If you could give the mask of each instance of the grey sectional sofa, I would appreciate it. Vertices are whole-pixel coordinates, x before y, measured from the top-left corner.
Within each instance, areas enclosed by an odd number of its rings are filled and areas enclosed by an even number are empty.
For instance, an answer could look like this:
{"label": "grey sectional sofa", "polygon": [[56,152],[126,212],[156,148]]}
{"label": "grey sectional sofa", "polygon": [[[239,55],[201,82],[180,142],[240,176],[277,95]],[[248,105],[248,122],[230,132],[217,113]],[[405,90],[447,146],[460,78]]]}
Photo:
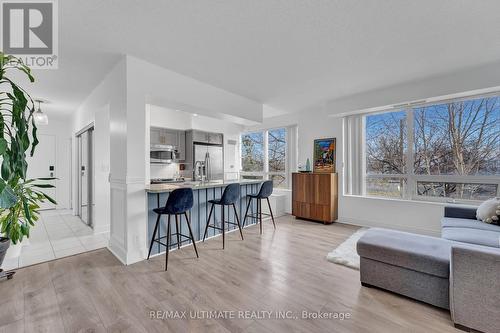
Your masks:
{"label": "grey sectional sofa", "polygon": [[373,286],[394,292],[443,308],[450,309],[452,319],[456,327],[467,330],[472,329],[489,333],[500,332],[500,227],[483,223],[475,220],[475,208],[453,207],[446,207],[442,223],[442,238],[424,236],[391,230],[374,228],[367,231],[358,242],[357,249],[360,256],[360,279],[363,286]]}
{"label": "grey sectional sofa", "polygon": [[500,226],[481,222],[476,219],[476,211],[474,208],[454,207],[445,207],[445,211],[444,216],[441,222],[441,237],[445,239],[466,243],[491,247],[500,248]]}

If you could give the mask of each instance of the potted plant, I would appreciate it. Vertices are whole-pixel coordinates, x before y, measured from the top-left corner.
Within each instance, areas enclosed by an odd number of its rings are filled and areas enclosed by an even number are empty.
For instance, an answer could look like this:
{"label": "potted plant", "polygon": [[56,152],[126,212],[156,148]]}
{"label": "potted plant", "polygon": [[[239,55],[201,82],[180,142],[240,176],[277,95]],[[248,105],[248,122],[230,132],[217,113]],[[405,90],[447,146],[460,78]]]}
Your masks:
{"label": "potted plant", "polygon": [[22,241],[25,236],[29,237],[30,229],[39,218],[39,204],[46,200],[56,204],[55,200],[39,189],[55,187],[50,184],[39,183],[55,178],[48,178],[26,179],[28,165],[26,159],[27,154],[33,155],[38,144],[37,129],[33,116],[35,109],[34,101],[29,94],[8,77],[9,72],[16,71],[23,73],[29,78],[30,82],[35,82],[30,69],[18,58],[0,52],[0,186],[0,266],[10,243],[17,244]]}

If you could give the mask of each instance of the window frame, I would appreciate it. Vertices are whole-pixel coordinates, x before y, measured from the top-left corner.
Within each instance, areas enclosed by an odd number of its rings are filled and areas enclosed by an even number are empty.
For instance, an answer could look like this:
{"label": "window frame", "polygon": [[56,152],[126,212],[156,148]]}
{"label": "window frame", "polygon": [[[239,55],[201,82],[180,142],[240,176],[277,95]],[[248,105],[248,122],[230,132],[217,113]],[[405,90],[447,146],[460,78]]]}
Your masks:
{"label": "window frame", "polygon": [[[241,164],[240,171],[240,176],[249,176],[262,177],[263,180],[270,180],[272,175],[283,175],[285,178],[284,186],[279,188],[289,189],[291,181],[290,180],[290,168],[289,164],[290,148],[290,127],[286,126],[279,126],[277,127],[268,128],[264,129],[254,130],[245,131],[240,134],[240,145],[242,141],[241,137],[248,134],[255,133],[263,133],[263,171],[243,171],[243,167]],[[285,169],[283,172],[279,172],[275,171],[271,172],[269,170],[269,131],[277,130],[279,129],[283,129],[286,131],[285,138]],[[241,156],[242,147],[240,147],[240,154]]]}
{"label": "window frame", "polygon": [[[487,94],[471,95],[457,98],[443,99],[434,99],[428,102],[407,103],[401,104],[374,112],[358,114],[361,118],[359,136],[361,147],[359,147],[359,155],[362,159],[361,182],[361,195],[366,197],[377,198],[407,200],[447,203],[467,203],[477,204],[482,200],[461,199],[457,199],[449,197],[437,197],[421,195],[417,195],[417,182],[455,183],[476,184],[489,184],[497,186],[496,198],[500,196],[500,176],[496,175],[471,175],[467,176],[447,175],[425,175],[415,174],[414,166],[414,142],[415,138],[414,133],[414,110],[415,108],[462,101],[492,97],[500,97],[500,92],[493,92]],[[405,174],[368,174],[366,168],[366,117],[373,115],[401,111],[406,111],[407,140],[406,161],[407,165]],[[366,179],[386,179],[391,178],[406,179],[406,185],[401,198],[396,198],[380,196],[372,196],[367,194],[366,187]]]}

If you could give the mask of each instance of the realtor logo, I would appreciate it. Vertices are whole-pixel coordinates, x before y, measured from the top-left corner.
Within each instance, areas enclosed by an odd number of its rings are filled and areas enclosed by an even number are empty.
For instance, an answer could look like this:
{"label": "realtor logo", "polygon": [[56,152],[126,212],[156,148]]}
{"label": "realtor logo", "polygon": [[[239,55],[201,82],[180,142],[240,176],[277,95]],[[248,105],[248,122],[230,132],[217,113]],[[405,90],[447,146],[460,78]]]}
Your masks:
{"label": "realtor logo", "polygon": [[53,0],[36,0],[27,2],[21,1],[17,1],[1,0],[1,14],[2,22],[1,26],[2,50],[5,54],[9,54],[14,55],[22,59],[24,63],[32,68],[45,69],[53,69],[57,68],[57,34],[58,30],[57,21],[57,3]]}

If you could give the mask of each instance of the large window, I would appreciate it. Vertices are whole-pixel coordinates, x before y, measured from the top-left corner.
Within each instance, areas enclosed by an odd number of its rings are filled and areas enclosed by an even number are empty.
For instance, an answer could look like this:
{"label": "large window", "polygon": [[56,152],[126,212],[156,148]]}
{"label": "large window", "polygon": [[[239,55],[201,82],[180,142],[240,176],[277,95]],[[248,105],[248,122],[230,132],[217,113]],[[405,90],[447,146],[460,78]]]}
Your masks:
{"label": "large window", "polygon": [[365,195],[398,198],[437,200],[483,200],[500,194],[500,97],[495,96],[451,101],[429,105],[410,107],[394,111],[364,116],[362,122],[363,126],[364,158],[365,162],[364,171],[363,191]]}
{"label": "large window", "polygon": [[247,179],[272,179],[275,187],[280,187],[285,188],[288,186],[287,149],[287,128],[278,128],[276,129],[247,133],[241,135],[241,142],[242,178]]}
{"label": "large window", "polygon": [[242,170],[248,172],[264,172],[264,132],[257,132],[255,133],[249,133],[241,135],[241,150],[242,166]]}

